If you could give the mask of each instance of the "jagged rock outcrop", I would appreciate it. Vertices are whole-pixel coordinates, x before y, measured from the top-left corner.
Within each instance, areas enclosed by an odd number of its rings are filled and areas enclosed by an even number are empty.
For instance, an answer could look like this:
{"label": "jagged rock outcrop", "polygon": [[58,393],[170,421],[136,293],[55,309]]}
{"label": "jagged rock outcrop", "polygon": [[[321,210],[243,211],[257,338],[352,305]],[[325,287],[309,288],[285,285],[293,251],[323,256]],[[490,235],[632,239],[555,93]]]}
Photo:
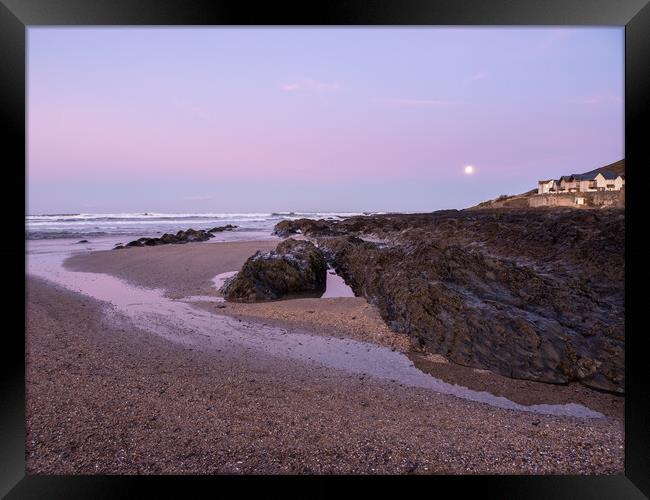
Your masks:
{"label": "jagged rock outcrop", "polygon": [[357,294],[364,296],[375,305],[391,329],[409,335],[414,343],[426,350],[447,356],[451,362],[486,369],[511,377],[556,383],[578,381],[595,388],[618,392],[624,391],[624,211],[611,209],[595,211],[551,210],[523,210],[449,211],[426,214],[351,217],[329,228],[322,225],[302,226],[315,238],[329,261]]}
{"label": "jagged rock outcrop", "polygon": [[215,236],[210,231],[190,229],[183,231],[179,231],[175,234],[164,233],[160,238],[153,238],[143,237],[132,241],[123,246],[118,244],[114,249],[119,249],[129,247],[157,246],[167,244],[182,244],[190,242],[205,241]]}
{"label": "jagged rock outcrop", "polygon": [[326,277],[326,261],[321,251],[309,241],[288,239],[280,243],[274,251],[266,252],[259,251],[245,262],[240,272],[234,277],[225,283],[221,291],[228,300],[247,302],[275,300],[291,296],[319,296],[325,291]]}
{"label": "jagged rock outcrop", "polygon": [[211,229],[208,230],[209,233],[221,232],[226,231],[231,231],[237,228],[239,226],[228,224],[224,226],[215,227]]}
{"label": "jagged rock outcrop", "polygon": [[284,220],[275,225],[273,232],[273,234],[282,237],[286,237],[295,234],[308,234],[329,235],[338,234],[336,230],[336,223],[339,221],[323,220],[317,220],[303,218],[295,220]]}

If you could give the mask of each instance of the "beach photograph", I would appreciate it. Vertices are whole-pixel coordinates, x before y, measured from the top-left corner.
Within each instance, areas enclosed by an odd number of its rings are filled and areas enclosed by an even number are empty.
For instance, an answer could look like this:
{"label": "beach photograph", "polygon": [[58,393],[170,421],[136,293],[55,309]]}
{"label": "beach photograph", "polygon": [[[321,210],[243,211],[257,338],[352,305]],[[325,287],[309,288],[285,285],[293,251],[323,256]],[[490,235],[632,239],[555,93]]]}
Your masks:
{"label": "beach photograph", "polygon": [[625,255],[624,26],[577,27],[98,27],[30,26],[26,37],[26,166],[25,467],[28,475],[359,475],[622,475],[625,455]]}

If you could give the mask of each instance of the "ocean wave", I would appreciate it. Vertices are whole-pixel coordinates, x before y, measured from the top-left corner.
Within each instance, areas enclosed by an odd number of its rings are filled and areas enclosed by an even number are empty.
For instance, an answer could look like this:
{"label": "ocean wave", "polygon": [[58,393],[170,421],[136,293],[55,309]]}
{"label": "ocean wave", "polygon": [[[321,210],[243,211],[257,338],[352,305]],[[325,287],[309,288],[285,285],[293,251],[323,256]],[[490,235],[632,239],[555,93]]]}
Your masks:
{"label": "ocean wave", "polygon": [[109,235],[131,235],[136,237],[149,236],[191,228],[196,229],[208,229],[215,226],[230,224],[239,226],[237,231],[270,231],[281,220],[293,220],[301,218],[343,218],[365,214],[358,212],[288,212],[220,213],[160,213],[156,212],[114,213],[44,214],[26,216],[26,239],[81,238]]}
{"label": "ocean wave", "polygon": [[27,225],[30,227],[68,227],[91,226],[99,224],[106,224],[108,223],[119,226],[124,225],[143,226],[168,225],[175,225],[181,223],[197,222],[203,225],[208,224],[221,224],[227,222],[241,223],[250,222],[266,222],[272,220],[263,218],[253,219],[232,218],[228,219],[170,219],[140,220],[134,219],[130,220],[112,219],[99,219],[72,221],[67,222],[58,220],[50,221],[28,221]]}
{"label": "ocean wave", "polygon": [[225,213],[166,213],[148,212],[126,213],[86,213],[64,214],[45,214],[27,215],[25,220],[32,221],[51,221],[59,219],[63,221],[86,220],[111,220],[134,219],[186,219],[191,218],[198,219],[213,218],[217,219],[238,218],[265,218],[291,216],[304,216],[321,217],[332,216],[345,217],[375,214],[379,212],[292,212],[265,212],[243,213],[239,212]]}
{"label": "ocean wave", "polygon": [[111,233],[103,231],[86,232],[64,231],[38,232],[39,231],[28,231],[24,234],[27,240],[55,239],[68,238],[80,238],[78,239],[93,237],[98,237],[112,235],[119,235],[119,233]]}
{"label": "ocean wave", "polygon": [[62,222],[87,220],[106,221],[131,220],[176,220],[199,219],[227,219],[240,218],[244,219],[257,218],[267,218],[271,217],[271,213],[181,213],[177,214],[167,213],[158,213],[149,212],[145,213],[111,213],[93,214],[87,213],[63,215],[59,214],[31,215],[26,216],[27,222],[53,222],[58,221]]}

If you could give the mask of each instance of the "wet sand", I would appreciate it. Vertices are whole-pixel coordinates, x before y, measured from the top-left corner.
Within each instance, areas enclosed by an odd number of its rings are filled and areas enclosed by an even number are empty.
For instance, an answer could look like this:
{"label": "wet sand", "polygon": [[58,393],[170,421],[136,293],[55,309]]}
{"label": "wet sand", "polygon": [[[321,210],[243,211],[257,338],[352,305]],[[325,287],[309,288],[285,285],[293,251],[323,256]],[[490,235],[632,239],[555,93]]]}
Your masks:
{"label": "wet sand", "polygon": [[381,345],[402,352],[409,352],[410,342],[406,336],[392,332],[383,321],[377,311],[362,297],[350,298],[306,298],[254,304],[226,302],[222,304],[200,303],[200,306],[209,311],[219,314],[224,314],[250,321],[255,321],[290,329],[295,329],[321,335],[349,338]]}
{"label": "wet sand", "polygon": [[27,470],[29,474],[156,473],[386,473],[621,473],[623,469],[623,424],[617,418],[589,419],[548,416],[496,408],[421,389],[402,387],[295,361],[288,362],[246,350],[197,350],[171,342],[130,325],[102,303],[31,277],[28,282],[27,337]]}
{"label": "wet sand", "polygon": [[525,405],[579,403],[623,422],[624,416],[624,397],[593,390],[579,384],[557,385],[508,378],[485,371],[444,362],[444,358],[411,351],[411,343],[406,336],[391,331],[373,307],[363,298],[297,299],[254,304],[205,302],[199,299],[220,296],[212,280],[218,274],[239,269],[245,260],[256,251],[273,249],[278,243],[274,241],[199,244],[173,245],[159,247],[126,249],[77,254],[65,262],[65,267],[72,270],[106,273],[138,286],[163,289],[166,296],[173,298],[197,296],[196,306],[213,313],[227,315],[243,320],[321,335],[348,338],[384,346],[407,354],[421,370],[446,382],[497,395]]}
{"label": "wet sand", "polygon": [[187,296],[217,296],[212,280],[217,274],[240,269],[246,259],[259,250],[266,251],[274,249],[279,241],[266,241],[215,243],[190,243],[182,245],[168,245],[155,247],[129,248],[77,254],[67,261],[66,266],[69,270],[89,271],[109,274],[138,286],[165,289],[167,297],[176,298]]}

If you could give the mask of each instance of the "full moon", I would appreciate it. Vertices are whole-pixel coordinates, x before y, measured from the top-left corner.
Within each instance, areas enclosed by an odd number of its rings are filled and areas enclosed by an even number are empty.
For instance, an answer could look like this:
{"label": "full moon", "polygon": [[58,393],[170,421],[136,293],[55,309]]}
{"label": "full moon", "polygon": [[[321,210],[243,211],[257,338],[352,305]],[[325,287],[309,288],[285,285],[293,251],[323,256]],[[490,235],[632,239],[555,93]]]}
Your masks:
{"label": "full moon", "polygon": [[474,167],[469,165],[464,167],[464,173],[468,175],[469,175],[473,174],[474,170]]}

